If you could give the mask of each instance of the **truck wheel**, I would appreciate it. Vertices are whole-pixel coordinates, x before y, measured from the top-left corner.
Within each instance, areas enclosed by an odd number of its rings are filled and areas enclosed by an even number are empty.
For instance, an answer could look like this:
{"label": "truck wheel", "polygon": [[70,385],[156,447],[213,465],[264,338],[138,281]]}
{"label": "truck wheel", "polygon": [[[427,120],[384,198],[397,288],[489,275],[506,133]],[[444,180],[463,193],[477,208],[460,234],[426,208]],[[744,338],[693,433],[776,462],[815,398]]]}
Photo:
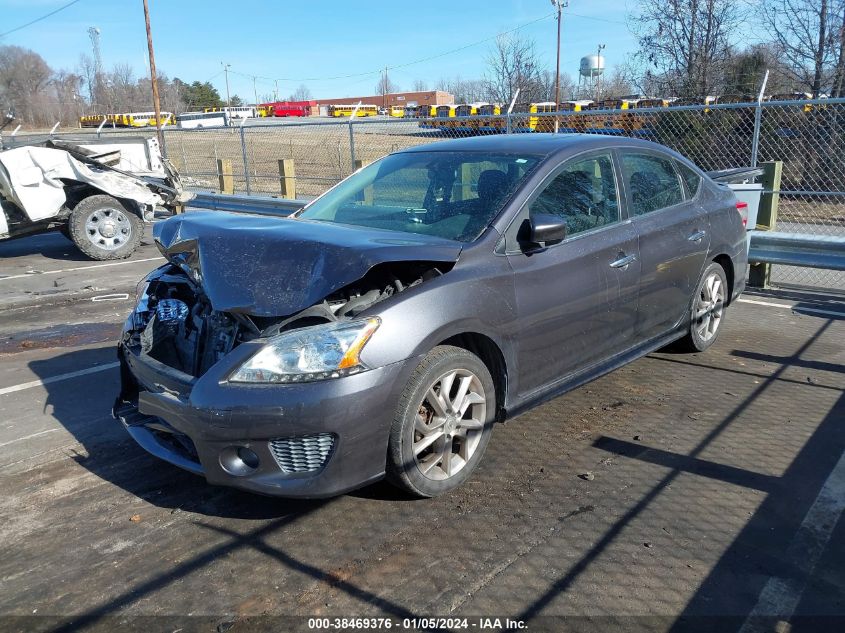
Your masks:
{"label": "truck wheel", "polygon": [[107,195],[95,195],[84,199],[76,205],[69,218],[68,227],[71,239],[83,253],[96,260],[126,259],[139,247],[142,238],[144,227],[141,218],[122,201]]}
{"label": "truck wheel", "polygon": [[495,387],[488,368],[477,356],[463,349],[446,345],[436,347],[423,358],[402,394],[389,437],[387,465],[387,475],[390,482],[415,496],[431,497],[444,493],[460,485],[469,477],[480,461],[492,433],[496,406]]}

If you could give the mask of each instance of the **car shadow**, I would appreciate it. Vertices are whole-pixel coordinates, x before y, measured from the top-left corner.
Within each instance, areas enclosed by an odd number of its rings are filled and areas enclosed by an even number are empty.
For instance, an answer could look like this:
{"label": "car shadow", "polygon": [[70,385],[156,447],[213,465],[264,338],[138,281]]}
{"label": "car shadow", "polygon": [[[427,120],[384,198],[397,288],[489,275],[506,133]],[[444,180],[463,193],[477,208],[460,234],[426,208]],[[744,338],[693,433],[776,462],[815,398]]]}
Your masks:
{"label": "car shadow", "polygon": [[72,242],[57,231],[16,238],[8,241],[0,242],[0,258],[17,257],[36,255],[52,260],[79,262],[88,262],[92,260],[78,250]]}
{"label": "car shadow", "polygon": [[[32,256],[38,256],[47,260],[73,262],[96,262],[81,252],[72,241],[65,237],[56,229],[50,232],[21,237],[0,242],[0,258],[6,258]],[[140,247],[153,245],[152,229],[148,227],[142,239]]]}
{"label": "car shadow", "polygon": [[[233,489],[210,485],[202,478],[182,470],[147,453],[131,439],[120,423],[111,417],[111,408],[119,389],[119,369],[116,364],[114,347],[74,350],[47,359],[30,361],[28,365],[32,372],[43,381],[48,394],[43,408],[75,438],[82,448],[72,451],[71,458],[99,478],[158,507],[224,518],[269,519],[310,511],[323,502],[266,497]],[[53,381],[48,379],[67,373],[85,371],[92,368],[103,369],[63,380]]]}

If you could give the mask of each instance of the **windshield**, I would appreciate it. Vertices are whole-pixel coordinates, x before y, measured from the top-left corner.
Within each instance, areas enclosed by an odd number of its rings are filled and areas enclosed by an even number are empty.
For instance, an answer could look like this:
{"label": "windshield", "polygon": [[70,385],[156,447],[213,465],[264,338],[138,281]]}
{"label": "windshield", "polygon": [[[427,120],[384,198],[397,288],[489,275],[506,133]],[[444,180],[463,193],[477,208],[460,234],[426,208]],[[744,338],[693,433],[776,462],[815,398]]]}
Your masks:
{"label": "windshield", "polygon": [[435,236],[465,242],[473,241],[483,232],[539,161],[539,157],[473,152],[409,152],[390,155],[354,174],[311,204],[299,214],[298,218]]}

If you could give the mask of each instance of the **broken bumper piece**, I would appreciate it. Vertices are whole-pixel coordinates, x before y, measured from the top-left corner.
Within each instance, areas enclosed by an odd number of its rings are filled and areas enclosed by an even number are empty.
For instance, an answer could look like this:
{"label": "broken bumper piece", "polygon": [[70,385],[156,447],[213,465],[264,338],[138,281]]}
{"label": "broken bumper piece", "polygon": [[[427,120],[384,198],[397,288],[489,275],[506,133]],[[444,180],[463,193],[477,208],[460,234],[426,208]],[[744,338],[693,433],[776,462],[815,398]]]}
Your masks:
{"label": "broken bumper piece", "polygon": [[210,484],[230,486],[273,496],[313,498],[334,496],[384,477],[388,433],[395,413],[392,403],[399,401],[396,390],[406,383],[412,363],[401,363],[337,379],[294,385],[246,385],[226,382],[225,378],[249,351],[244,344],[200,378],[191,377],[123,345],[120,349],[122,389],[113,412],[136,442],[148,452],[183,469],[205,477]]}

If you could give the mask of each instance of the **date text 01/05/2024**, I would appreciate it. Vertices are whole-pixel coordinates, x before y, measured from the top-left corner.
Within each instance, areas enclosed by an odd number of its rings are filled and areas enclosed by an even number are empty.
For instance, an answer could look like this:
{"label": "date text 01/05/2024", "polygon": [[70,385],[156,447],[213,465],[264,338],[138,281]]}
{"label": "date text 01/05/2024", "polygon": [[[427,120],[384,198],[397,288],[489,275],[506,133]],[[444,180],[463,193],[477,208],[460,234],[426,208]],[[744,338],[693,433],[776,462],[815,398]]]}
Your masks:
{"label": "date text 01/05/2024", "polygon": [[449,629],[507,630],[521,630],[526,628],[526,623],[522,620],[513,620],[509,618],[488,617],[468,618],[445,618],[433,617],[405,618],[400,621],[387,618],[348,617],[344,618],[308,618],[308,628],[314,630],[381,629],[390,629],[395,628],[403,630],[420,631]]}

